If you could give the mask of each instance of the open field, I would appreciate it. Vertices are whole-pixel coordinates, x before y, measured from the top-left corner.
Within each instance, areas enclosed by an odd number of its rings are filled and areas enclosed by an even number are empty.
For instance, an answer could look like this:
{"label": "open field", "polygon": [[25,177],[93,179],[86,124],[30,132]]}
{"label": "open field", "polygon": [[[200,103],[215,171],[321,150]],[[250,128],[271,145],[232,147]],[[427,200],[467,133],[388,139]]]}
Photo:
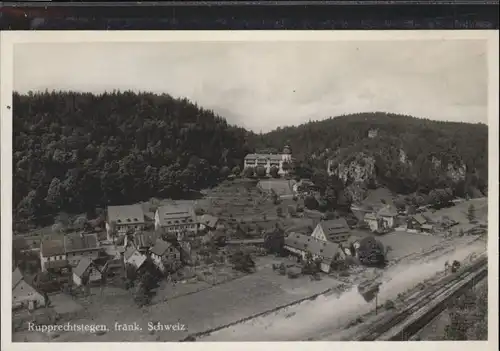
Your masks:
{"label": "open field", "polygon": [[[359,317],[366,323],[381,316],[374,316],[374,302],[368,303],[360,296],[355,287],[339,296],[333,295],[323,295],[312,301],[307,301],[295,306],[289,307],[263,317],[256,318],[248,321],[213,333],[199,340],[202,341],[288,341],[311,340],[329,340],[333,341],[348,340],[354,329],[346,327]],[[363,275],[377,277],[383,283],[380,288],[379,299],[379,304],[383,305],[385,301],[398,299],[398,295],[412,289],[419,288],[419,284],[434,277],[443,270],[445,261],[456,259],[461,261],[468,258],[471,253],[485,252],[486,246],[484,241],[469,237],[458,238],[454,241],[443,242],[442,250],[436,250],[430,255],[423,254],[407,258],[381,272],[374,269],[366,269]]]}
{"label": "open field", "polygon": [[[309,277],[304,276],[296,279],[290,279],[272,270],[272,263],[288,259],[280,259],[272,257],[257,258],[257,272],[198,292],[176,297],[172,300],[163,301],[141,309],[135,306],[129,293],[120,289],[110,288],[105,288],[101,296],[97,288],[93,295],[81,302],[85,307],[88,318],[72,321],[73,323],[94,324],[106,324],[111,329],[116,321],[123,323],[139,322],[144,330],[135,332],[121,332],[112,330],[104,335],[69,333],[61,334],[56,341],[175,341],[181,339],[189,334],[200,332],[222,325],[232,323],[252,315],[266,311],[339,286],[341,282],[326,276],[321,281],[311,281]],[[189,330],[185,332],[158,332],[153,335],[148,332],[146,323],[158,321],[166,324],[179,322],[188,326]]]}

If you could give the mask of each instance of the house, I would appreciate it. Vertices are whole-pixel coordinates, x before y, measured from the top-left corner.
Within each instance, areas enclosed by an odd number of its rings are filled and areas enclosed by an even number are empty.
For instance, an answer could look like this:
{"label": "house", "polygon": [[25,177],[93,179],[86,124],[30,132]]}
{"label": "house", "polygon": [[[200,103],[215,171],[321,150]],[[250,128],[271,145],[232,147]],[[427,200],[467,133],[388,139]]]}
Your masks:
{"label": "house", "polygon": [[288,174],[288,170],[282,166],[286,163],[291,163],[292,159],[291,150],[289,146],[285,146],[281,154],[265,154],[259,153],[249,154],[245,156],[244,161],[244,168],[248,168],[250,167],[254,168],[260,166],[264,167],[266,170],[266,174],[270,175],[271,168],[276,167],[278,170],[278,174],[282,176]]}
{"label": "house", "polygon": [[407,221],[407,229],[411,230],[420,231],[421,231],[423,225],[428,224],[428,222],[426,218],[420,214],[417,214],[410,216]]}
{"label": "house", "polygon": [[324,221],[320,221],[315,228],[311,235],[314,238],[321,241],[326,241],[335,243],[339,244],[345,242],[347,242],[351,234],[351,230],[345,218],[339,218],[332,220]]}
{"label": "house", "polygon": [[108,260],[101,270],[102,275],[106,277],[111,277],[116,275],[121,271],[122,271],[124,267],[124,263],[122,258],[118,258],[120,259],[114,259]]}
{"label": "house", "polygon": [[207,229],[210,230],[214,230],[220,227],[219,220],[218,218],[209,214],[205,214],[197,217],[198,229],[201,230]]}
{"label": "house", "polygon": [[81,234],[75,233],[73,234],[69,234],[64,236],[64,248],[66,257],[68,261],[71,266],[76,267],[79,263],[82,258],[87,258],[91,260],[97,259],[101,250],[97,236],[97,234]]}
{"label": "house", "polygon": [[74,268],[72,272],[73,276],[73,282],[76,286],[80,286],[90,284],[96,282],[100,282],[102,278],[102,275],[100,271],[92,261],[89,258],[85,257],[79,261],[78,265]]}
{"label": "house", "polygon": [[326,241],[322,241],[310,236],[308,236],[296,233],[290,233],[285,239],[284,247],[288,251],[303,260],[307,259],[307,253],[309,252],[314,260],[319,259],[321,260],[320,267],[321,271],[328,273],[330,272],[332,263],[336,261],[345,259],[345,254],[337,243]]}
{"label": "house", "polygon": [[160,233],[154,232],[138,232],[132,237],[133,239],[133,244],[141,253],[145,253],[151,248],[154,246],[157,240],[160,236]]}
{"label": "house", "polygon": [[311,180],[307,179],[301,179],[301,180],[293,184],[292,189],[295,194],[303,193],[306,194],[311,194],[318,191],[319,190],[318,188]]}
{"label": "house", "polygon": [[396,223],[396,218],[398,215],[397,209],[392,206],[388,205],[383,207],[377,212],[377,217],[381,219],[381,224],[383,229],[390,229],[395,227]]}
{"label": "house", "polygon": [[133,266],[137,269],[140,269],[141,267],[145,262],[147,257],[144,254],[140,253],[138,249],[133,246],[129,246],[125,251],[123,255],[123,258],[124,264],[129,264]]}
{"label": "house", "polygon": [[35,309],[38,307],[45,306],[46,301],[44,295],[38,291],[30,284],[27,281],[18,267],[12,272],[12,308],[14,309],[23,307],[27,307],[31,310]]}
{"label": "house", "polygon": [[381,224],[379,218],[373,213],[366,213],[364,217],[364,221],[369,227],[372,232],[374,232],[378,231],[381,226]]}
{"label": "house", "polygon": [[121,236],[126,234],[130,230],[136,231],[137,230],[143,230],[146,224],[144,211],[142,206],[137,204],[138,205],[109,206],[107,209],[107,214],[106,227],[107,239],[110,241],[114,239],[114,236]]}
{"label": "house", "polygon": [[153,261],[158,268],[163,271],[165,270],[165,262],[169,263],[172,267],[179,266],[181,258],[180,256],[180,252],[170,243],[160,239],[158,239],[155,245],[151,250],[151,257]]}
{"label": "house", "polygon": [[65,268],[69,266],[65,250],[63,238],[45,238],[41,240],[40,253],[41,271],[44,272],[49,270],[54,271],[60,271]]}
{"label": "house", "polygon": [[182,204],[169,204],[158,208],[155,214],[155,230],[167,233],[175,233],[179,241],[184,239],[184,234],[196,234],[198,227],[197,218],[193,206]]}

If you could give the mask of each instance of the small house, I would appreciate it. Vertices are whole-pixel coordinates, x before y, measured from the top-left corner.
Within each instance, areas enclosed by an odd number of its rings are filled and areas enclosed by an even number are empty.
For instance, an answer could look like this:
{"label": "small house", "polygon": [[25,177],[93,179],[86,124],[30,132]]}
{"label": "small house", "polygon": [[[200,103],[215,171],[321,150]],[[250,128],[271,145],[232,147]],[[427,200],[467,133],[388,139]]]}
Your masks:
{"label": "small house", "polygon": [[44,272],[49,270],[54,271],[60,271],[65,268],[69,266],[65,250],[64,243],[64,239],[62,238],[54,239],[56,238],[46,238],[42,239],[40,247],[40,253],[41,271]]}
{"label": "small house", "polygon": [[384,229],[389,229],[394,228],[396,224],[396,220],[395,220],[398,215],[397,209],[392,206],[388,205],[381,208],[377,213],[377,217],[380,218],[382,227]]}
{"label": "small house", "polygon": [[335,243],[327,241],[322,241],[310,236],[308,236],[296,233],[290,233],[285,239],[284,248],[292,254],[305,261],[309,252],[313,260],[320,259],[320,269],[325,273],[329,273],[331,269],[332,264],[337,261],[344,260],[345,258],[345,254],[339,245]]}
{"label": "small house", "polygon": [[85,257],[80,260],[78,264],[73,270],[73,282],[76,286],[80,286],[102,281],[102,275],[100,271],[94,263],[89,258]]}
{"label": "small house", "polygon": [[101,250],[97,236],[97,234],[91,234],[76,233],[72,234],[64,235],[64,248],[66,257],[69,263],[72,267],[76,267],[82,258],[87,258],[93,261],[97,259]]}
{"label": "small house", "polygon": [[151,250],[151,257],[153,261],[158,268],[163,271],[165,270],[165,263],[167,263],[173,267],[178,266],[180,263],[181,259],[179,250],[170,243],[160,239],[158,239],[155,245]]}
{"label": "small house", "polygon": [[347,242],[351,234],[351,230],[345,218],[339,218],[332,220],[324,221],[320,221],[315,228],[311,236],[316,239],[322,241],[326,241],[335,243],[339,244],[345,242]]}
{"label": "small house", "polygon": [[27,281],[18,267],[12,273],[12,309],[26,307],[31,310],[44,306],[46,301],[44,295],[37,290],[29,283]]}
{"label": "small house", "polygon": [[155,244],[157,240],[160,236],[160,234],[156,232],[138,232],[133,236],[132,241],[133,239],[133,244],[141,253],[145,253],[149,251]]}
{"label": "small house", "polygon": [[133,230],[131,231],[143,230],[146,224],[145,215],[142,205],[135,205],[111,206],[107,207],[107,215],[106,226],[107,240],[112,241],[115,236],[124,236],[128,231]]}
{"label": "small house", "polygon": [[140,269],[145,262],[147,257],[139,251],[136,247],[132,246],[129,246],[124,253],[123,257],[124,263],[125,264],[129,264],[135,267],[137,270]]}
{"label": "small house", "polygon": [[422,226],[428,223],[427,219],[421,214],[416,214],[411,216],[410,216],[407,221],[407,227],[410,231],[411,230],[421,231]]}
{"label": "small house", "polygon": [[377,232],[380,228],[381,227],[380,222],[376,215],[373,213],[366,213],[364,216],[364,221],[369,227],[372,232]]}

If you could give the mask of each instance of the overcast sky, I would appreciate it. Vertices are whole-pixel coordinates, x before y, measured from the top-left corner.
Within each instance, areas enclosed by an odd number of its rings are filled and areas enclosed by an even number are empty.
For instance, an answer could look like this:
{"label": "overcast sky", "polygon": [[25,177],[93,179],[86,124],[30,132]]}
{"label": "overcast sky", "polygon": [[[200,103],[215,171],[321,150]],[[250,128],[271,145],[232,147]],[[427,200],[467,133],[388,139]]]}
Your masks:
{"label": "overcast sky", "polygon": [[137,90],[171,94],[175,97],[186,97],[204,107],[212,109],[233,123],[258,131],[266,132],[278,126],[292,125],[353,112],[381,111],[407,114],[439,120],[487,123],[487,48],[485,42],[470,40],[445,41],[299,42],[232,42],[136,43],[16,44],[14,52],[14,90],[21,92],[44,90],[69,90],[99,92],[107,90]]}

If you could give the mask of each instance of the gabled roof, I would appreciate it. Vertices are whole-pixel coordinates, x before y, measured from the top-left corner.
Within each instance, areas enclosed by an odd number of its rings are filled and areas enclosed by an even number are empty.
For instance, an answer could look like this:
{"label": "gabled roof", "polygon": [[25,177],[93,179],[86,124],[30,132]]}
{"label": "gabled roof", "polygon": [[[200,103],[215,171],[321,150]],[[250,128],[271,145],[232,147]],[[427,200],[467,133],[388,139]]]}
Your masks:
{"label": "gabled roof", "polygon": [[150,247],[154,246],[157,239],[158,239],[159,235],[157,232],[141,232],[134,235],[133,240],[134,244],[139,248],[143,248]]}
{"label": "gabled roof", "polygon": [[151,249],[151,253],[152,253],[158,256],[162,256],[172,245],[172,244],[161,239],[158,239],[155,244],[153,248]]}
{"label": "gabled roof", "polygon": [[83,257],[79,262],[77,266],[73,269],[73,273],[80,277],[84,274],[87,269],[92,265],[92,261],[88,258],[87,257]]}
{"label": "gabled roof", "polygon": [[161,226],[165,226],[187,224],[194,224],[196,220],[196,217],[193,206],[182,204],[168,204],[170,205],[165,205],[158,208],[157,211],[159,222]]}
{"label": "gabled roof", "polygon": [[198,217],[198,223],[205,225],[208,227],[213,228],[215,228],[217,224],[218,220],[218,218],[214,216],[208,214],[204,214],[204,215]]}
{"label": "gabled roof", "polygon": [[40,247],[42,255],[45,257],[60,255],[64,255],[65,253],[64,239],[62,238],[58,239],[50,238],[46,238],[42,239]]}
{"label": "gabled roof", "polygon": [[82,250],[98,249],[98,240],[96,234],[80,234],[76,233],[74,234],[69,234],[64,237],[64,244],[65,252],[84,251]]}
{"label": "gabled roof", "polygon": [[377,214],[378,216],[387,217],[396,217],[398,214],[397,209],[389,205],[387,206],[385,206],[380,209]]}
{"label": "gabled roof", "polygon": [[428,222],[427,221],[421,214],[416,214],[415,216],[414,214],[412,218],[418,222],[418,223],[422,225]]}
{"label": "gabled roof", "polygon": [[365,220],[377,220],[376,216],[374,215],[376,214],[370,213],[366,213],[364,217]]}
{"label": "gabled roof", "polygon": [[296,233],[290,233],[285,239],[285,245],[302,251],[308,251],[315,255],[319,255],[323,257],[328,260],[332,260],[336,254],[340,252],[340,246],[336,243],[320,241],[312,237]]}
{"label": "gabled roof", "polygon": [[117,225],[130,224],[141,224],[145,222],[144,213],[143,209],[141,205],[137,204],[137,205],[110,206],[107,208],[107,212],[108,224],[114,221]]}
{"label": "gabled roof", "polygon": [[12,288],[13,290],[22,279],[23,281],[23,276],[19,268],[17,266],[16,268],[12,273]]}
{"label": "gabled roof", "polygon": [[138,250],[135,247],[131,246],[129,246],[124,253],[124,259],[127,260]]}
{"label": "gabled roof", "polygon": [[345,218],[341,217],[333,220],[324,221],[320,221],[318,224],[322,229],[327,239],[331,239],[336,236],[340,234],[347,234],[351,232],[351,230]]}

